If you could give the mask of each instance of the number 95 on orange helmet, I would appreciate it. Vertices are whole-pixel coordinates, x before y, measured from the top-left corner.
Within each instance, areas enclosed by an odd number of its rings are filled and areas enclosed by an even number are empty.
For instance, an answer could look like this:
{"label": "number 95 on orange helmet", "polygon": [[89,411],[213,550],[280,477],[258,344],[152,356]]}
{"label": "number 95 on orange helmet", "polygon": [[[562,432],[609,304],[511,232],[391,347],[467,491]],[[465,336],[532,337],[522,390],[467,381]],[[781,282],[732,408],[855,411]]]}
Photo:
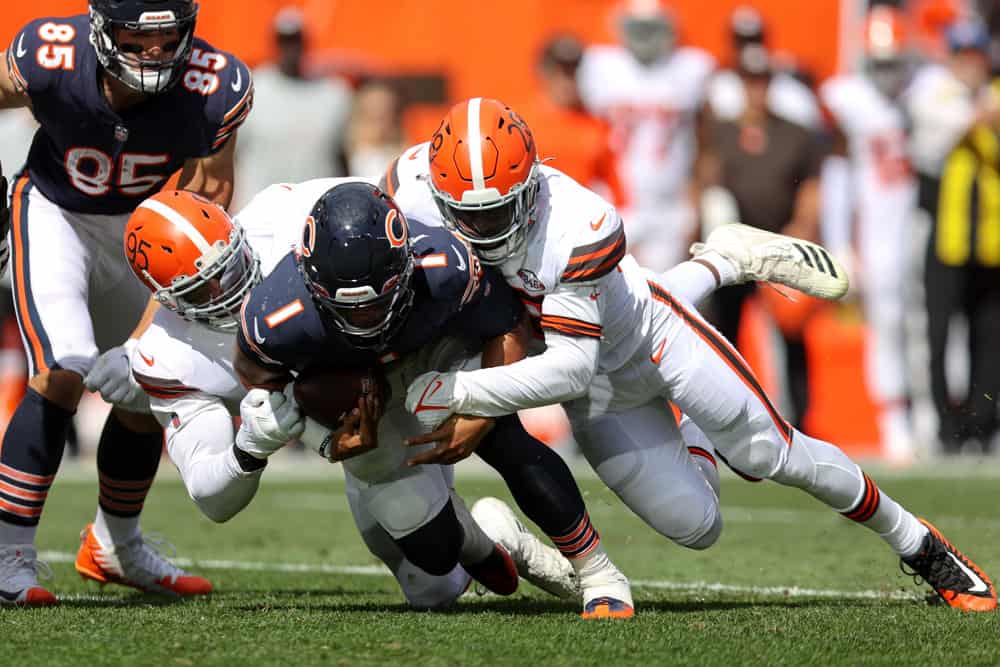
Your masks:
{"label": "number 95 on orange helmet", "polygon": [[232,331],[237,327],[236,315],[246,295],[260,280],[259,260],[247,241],[244,231],[222,208],[198,195],[184,191],[163,191],[141,203],[131,215],[124,232],[124,247],[126,258],[133,272],[152,292],[154,299],[186,320],[202,323],[217,330]]}
{"label": "number 95 on orange helmet", "polygon": [[539,164],[535,141],[526,123],[509,107],[498,100],[486,98],[472,98],[451,108],[433,137],[429,151],[430,163],[429,186],[446,225],[470,244],[484,264],[500,264],[523,249],[528,228],[533,222],[536,197],[539,185]]}

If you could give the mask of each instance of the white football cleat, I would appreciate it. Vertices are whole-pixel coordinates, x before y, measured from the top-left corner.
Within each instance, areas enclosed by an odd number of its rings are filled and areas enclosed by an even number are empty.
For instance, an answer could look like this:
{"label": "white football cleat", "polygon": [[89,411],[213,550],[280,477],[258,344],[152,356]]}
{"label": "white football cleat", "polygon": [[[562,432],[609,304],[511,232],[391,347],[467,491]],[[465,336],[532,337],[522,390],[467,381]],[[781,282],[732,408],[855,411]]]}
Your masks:
{"label": "white football cleat", "polygon": [[513,559],[520,576],[537,587],[559,598],[580,600],[580,591],[575,571],[567,559],[557,550],[544,544],[521,523],[508,505],[497,498],[488,497],[478,500],[472,507],[470,512],[475,521],[489,537],[505,548]]}
{"label": "white football cleat", "polygon": [[38,586],[39,575],[47,579],[51,578],[51,571],[45,563],[37,559],[37,552],[34,546],[26,544],[0,546],[0,605],[35,606],[43,606],[57,604],[57,598],[45,588]]}
{"label": "white football cleat", "polygon": [[209,580],[188,573],[173,564],[158,552],[153,546],[163,544],[140,535],[123,544],[106,546],[96,536],[92,524],[87,524],[81,533],[81,544],[75,563],[75,568],[82,577],[103,583],[117,583],[144,591],[178,597],[208,594],[213,590]]}
{"label": "white football cleat", "polygon": [[710,251],[715,251],[732,262],[739,273],[738,282],[772,282],[782,284],[819,298],[835,300],[844,296],[850,287],[847,270],[820,245],[791,237],[762,230],[742,224],[735,223],[720,226],[713,231],[705,242],[692,244],[690,251],[695,257]]}

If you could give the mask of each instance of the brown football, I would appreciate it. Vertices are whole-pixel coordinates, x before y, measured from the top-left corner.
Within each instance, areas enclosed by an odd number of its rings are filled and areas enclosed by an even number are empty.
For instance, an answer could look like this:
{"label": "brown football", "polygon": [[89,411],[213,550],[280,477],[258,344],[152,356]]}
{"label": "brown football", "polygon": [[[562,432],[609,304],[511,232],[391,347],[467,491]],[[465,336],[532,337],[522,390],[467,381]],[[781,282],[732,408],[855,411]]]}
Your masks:
{"label": "brown football", "polygon": [[368,392],[377,392],[384,400],[385,384],[383,376],[378,370],[368,368],[344,369],[318,365],[307,368],[297,376],[293,388],[295,399],[305,414],[328,428],[335,429],[339,427],[342,418],[356,407],[362,394]]}

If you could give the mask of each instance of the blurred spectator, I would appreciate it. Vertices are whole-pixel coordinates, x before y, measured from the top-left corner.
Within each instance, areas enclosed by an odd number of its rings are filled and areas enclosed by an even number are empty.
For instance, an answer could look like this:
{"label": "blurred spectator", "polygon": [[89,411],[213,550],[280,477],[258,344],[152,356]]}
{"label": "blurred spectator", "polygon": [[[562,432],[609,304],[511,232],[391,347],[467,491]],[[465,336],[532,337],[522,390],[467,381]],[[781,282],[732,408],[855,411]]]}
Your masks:
{"label": "blurred spectator", "polygon": [[625,206],[625,194],[618,174],[616,158],[611,149],[609,126],[603,121],[587,113],[581,101],[576,76],[583,54],[582,44],[574,36],[562,35],[549,40],[541,51],[537,70],[542,86],[542,93],[532,101],[519,105],[519,110],[532,129],[543,158],[551,158],[551,164],[585,186],[593,188],[619,207]]}
{"label": "blurred spectator", "polygon": [[622,212],[631,251],[643,265],[660,272],[685,259],[696,228],[689,188],[697,141],[696,129],[705,96],[707,83],[715,64],[713,57],[699,49],[675,46],[675,18],[656,0],[629,0],[621,3],[615,15],[621,46],[593,46],[585,52],[578,74],[581,96],[589,111],[611,122],[613,146],[621,161],[619,173],[623,180],[628,203]]}
{"label": "blurred spectator", "polygon": [[[927,65],[919,71],[906,100],[913,125],[912,152],[919,179],[919,206],[932,220],[925,267],[925,285],[931,364],[931,392],[939,418],[939,435],[945,452],[958,452],[963,444],[975,441],[988,450],[997,430],[997,399],[1000,388],[1000,354],[996,351],[1000,333],[1000,143],[1000,97],[989,79],[989,37],[982,23],[960,20],[946,31],[950,55],[945,65]],[[953,315],[963,313],[968,323],[969,380],[965,396],[957,400],[958,391],[949,385],[946,370],[946,353]]]}
{"label": "blurred spectator", "polygon": [[910,167],[906,143],[906,119],[899,99],[910,78],[903,18],[898,10],[883,5],[870,10],[864,31],[865,73],[834,76],[820,87],[820,97],[830,116],[833,150],[824,163],[822,179],[823,224],[825,245],[847,266],[852,266],[855,246],[860,264],[852,273],[852,285],[861,292],[872,344],[866,345],[866,384],[878,407],[881,442],[889,459],[897,463],[908,463],[915,454],[909,409],[905,337],[904,282],[909,274],[909,244],[916,201],[916,184]]}
{"label": "blurred spectator", "polygon": [[[775,114],[769,107],[768,92],[773,77],[767,51],[758,43],[743,48],[739,55],[737,70],[746,93],[747,104],[737,120],[714,119],[710,123],[698,185],[724,190],[734,199],[739,220],[745,224],[810,240],[817,239],[818,229],[820,147],[812,132]],[[808,384],[805,348],[800,332],[782,328],[786,349],[788,392],[797,422],[801,422],[807,408]],[[745,300],[754,292],[754,285],[743,285],[721,289],[715,296],[716,321],[721,332],[735,344],[737,340]]]}
{"label": "blurred spectator", "polygon": [[377,180],[384,174],[387,166],[406,146],[402,128],[402,104],[396,89],[384,81],[371,80],[361,85],[356,93],[344,144],[345,154],[344,158],[348,175]]}
{"label": "blurred spectator", "polygon": [[[781,70],[775,70],[768,91],[768,104],[771,111],[782,118],[809,128],[819,127],[820,117],[819,108],[812,90],[792,74]],[[712,113],[718,118],[731,121],[739,118],[746,104],[746,91],[737,72],[730,68],[717,72],[710,83],[708,97]],[[730,23],[730,38],[734,54],[740,54],[745,46],[754,45],[766,46],[764,19],[757,10],[749,6],[741,6],[732,13]]]}
{"label": "blurred spectator", "polygon": [[243,205],[258,191],[275,182],[296,182],[319,177],[344,175],[344,168],[337,158],[342,152],[343,137],[350,109],[351,95],[349,87],[340,80],[308,78],[304,72],[304,57],[308,44],[301,11],[292,6],[279,11],[274,22],[274,34],[279,54],[277,63],[257,68],[254,73],[255,97],[254,109],[241,129],[238,149],[235,210]]}

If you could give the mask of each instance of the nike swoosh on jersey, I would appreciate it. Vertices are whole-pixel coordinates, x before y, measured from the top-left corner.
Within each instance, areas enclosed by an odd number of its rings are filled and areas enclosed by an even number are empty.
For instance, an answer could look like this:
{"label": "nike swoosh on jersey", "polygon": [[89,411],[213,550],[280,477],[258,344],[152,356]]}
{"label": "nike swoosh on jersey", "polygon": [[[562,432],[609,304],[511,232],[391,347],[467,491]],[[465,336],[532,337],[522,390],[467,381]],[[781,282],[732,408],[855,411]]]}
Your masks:
{"label": "nike swoosh on jersey", "polygon": [[16,57],[20,58],[27,54],[27,50],[23,49],[23,42],[25,35],[22,33],[19,39],[16,51]]}
{"label": "nike swoosh on jersey", "polygon": [[455,253],[458,259],[458,267],[459,271],[465,271],[467,267],[466,262],[460,250],[454,246],[452,246],[452,249]]}
{"label": "nike swoosh on jersey", "polygon": [[666,342],[667,342],[665,337],[653,355],[651,355],[650,359],[653,364],[658,366],[661,361]]}
{"label": "nike swoosh on jersey", "polygon": [[964,564],[961,559],[949,551],[948,554],[954,561],[959,568],[964,572],[968,578],[976,584],[966,592],[973,593],[985,593],[988,589],[987,584],[973,571]]}
{"label": "nike swoosh on jersey", "polygon": [[414,244],[423,239],[428,238],[429,235],[425,234],[420,234],[416,236],[411,238],[410,243]]}
{"label": "nike swoosh on jersey", "polygon": [[600,229],[606,218],[607,214],[606,212],[595,222],[590,222],[590,226],[592,230],[596,231]]}
{"label": "nike swoosh on jersey", "polygon": [[414,411],[416,413],[428,410],[448,410],[447,406],[426,405],[424,401],[434,396],[438,390],[442,389],[443,383],[440,379],[435,378],[428,386],[422,394]]}
{"label": "nike swoosh on jersey", "polygon": [[265,343],[266,337],[261,336],[259,332],[259,324],[257,319],[255,317],[254,322],[254,339],[258,345]]}
{"label": "nike swoosh on jersey", "polygon": [[148,357],[140,351],[139,350],[139,355],[145,363],[149,366],[153,366],[155,358],[153,357]]}
{"label": "nike swoosh on jersey", "polygon": [[242,85],[242,75],[241,71],[237,65],[236,74],[236,81],[232,85],[232,90],[235,92],[240,92]]}

